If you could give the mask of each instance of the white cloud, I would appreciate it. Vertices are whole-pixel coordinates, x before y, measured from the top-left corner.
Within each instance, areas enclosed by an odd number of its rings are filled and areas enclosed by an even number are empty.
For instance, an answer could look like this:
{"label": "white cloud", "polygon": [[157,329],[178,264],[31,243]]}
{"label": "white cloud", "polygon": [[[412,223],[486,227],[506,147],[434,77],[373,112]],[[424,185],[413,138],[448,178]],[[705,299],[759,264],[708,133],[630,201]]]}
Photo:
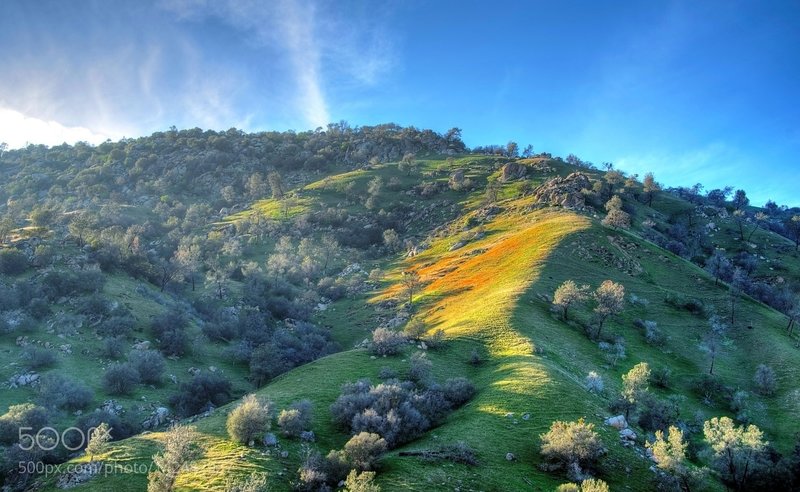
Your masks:
{"label": "white cloud", "polygon": [[0,141],[7,143],[10,149],[23,147],[30,143],[43,144],[51,146],[82,141],[97,144],[109,139],[119,139],[121,135],[96,132],[84,127],[69,127],[52,120],[47,121],[27,116],[17,111],[0,107]]}

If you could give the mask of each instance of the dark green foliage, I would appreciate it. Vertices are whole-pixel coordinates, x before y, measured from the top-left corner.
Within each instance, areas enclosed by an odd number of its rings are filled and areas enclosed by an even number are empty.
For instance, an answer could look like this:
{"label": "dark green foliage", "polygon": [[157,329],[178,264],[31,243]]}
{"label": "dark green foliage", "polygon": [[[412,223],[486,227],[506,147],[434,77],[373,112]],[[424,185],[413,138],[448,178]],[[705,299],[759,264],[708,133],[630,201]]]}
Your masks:
{"label": "dark green foliage", "polygon": [[30,370],[39,370],[54,366],[57,362],[57,357],[55,352],[51,350],[38,347],[28,347],[22,352],[23,364]]}
{"label": "dark green foliage", "polygon": [[154,337],[158,340],[159,348],[165,355],[172,356],[181,356],[185,354],[189,347],[188,335],[186,331],[188,324],[188,319],[184,313],[178,312],[170,311],[153,319],[151,326],[151,330]]}
{"label": "dark green foliage", "polygon": [[[473,392],[466,389],[462,381],[453,380],[445,384],[445,390],[437,385],[422,390],[409,382],[388,381],[373,387],[368,380],[361,380],[357,382],[344,385],[341,395],[331,407],[331,413],[336,424],[349,430],[353,433],[368,432],[377,434],[384,438],[390,447],[412,440],[439,422],[451,411],[465,402],[465,397]],[[448,395],[454,399],[449,400]]]}
{"label": "dark green foliage", "polygon": [[99,326],[97,330],[100,335],[104,337],[128,337],[132,332],[135,325],[135,321],[132,317],[124,316],[111,316],[103,321]]}
{"label": "dark green foliage", "polygon": [[26,255],[19,250],[8,248],[0,249],[0,273],[7,275],[17,275],[23,273],[28,267],[28,261]]}
{"label": "dark green foliage", "polygon": [[283,434],[288,437],[299,437],[302,432],[310,429],[312,414],[312,403],[308,400],[303,400],[292,403],[289,408],[281,411],[278,417],[278,424]]}
{"label": "dark green foliage", "polygon": [[33,318],[37,320],[41,320],[50,315],[51,313],[50,305],[46,299],[40,298],[35,298],[30,301],[27,307],[28,311]]}
{"label": "dark green foliage", "polygon": [[677,309],[683,309],[697,316],[706,316],[706,308],[702,300],[671,293],[665,299],[665,303]]}
{"label": "dark green foliage", "polygon": [[83,294],[88,294],[101,291],[105,283],[106,279],[102,273],[97,271],[81,271],[77,272],[69,271],[60,271],[54,270],[44,274],[41,280],[42,289],[45,295],[52,301],[57,300],[61,297],[71,297]]}
{"label": "dark green foliage", "polygon": [[145,351],[134,350],[129,354],[128,359],[131,366],[139,373],[142,383],[151,384],[160,384],[166,365],[164,357],[158,352],[154,350],[143,350]]}
{"label": "dark green foliage", "polygon": [[9,445],[18,441],[20,427],[30,427],[33,434],[48,423],[47,412],[45,408],[29,403],[24,404],[12,405],[4,415],[0,416],[0,444]]}
{"label": "dark green foliage", "polygon": [[112,363],[106,370],[103,376],[103,384],[105,391],[113,395],[129,395],[140,381],[140,377],[136,369],[129,364],[125,363]]}
{"label": "dark green foliage", "polygon": [[231,382],[220,375],[208,372],[201,372],[193,377],[189,382],[181,383],[177,394],[172,396],[169,401],[171,405],[179,415],[184,416],[195,415],[213,407],[218,407],[230,401]]}
{"label": "dark green foliage", "polygon": [[39,400],[42,405],[46,407],[70,411],[83,410],[92,403],[94,395],[90,388],[81,382],[57,373],[51,373],[42,377],[39,389]]}
{"label": "dark green foliage", "polygon": [[110,337],[112,338],[107,338],[104,342],[102,353],[103,357],[110,359],[116,360],[121,358],[125,351],[125,340],[121,337]]}
{"label": "dark green foliage", "polygon": [[325,330],[310,324],[301,322],[292,327],[283,327],[276,329],[270,340],[254,349],[250,358],[249,364],[251,377],[256,385],[260,385],[296,366],[312,361],[336,351],[338,347],[331,339],[330,334]]}

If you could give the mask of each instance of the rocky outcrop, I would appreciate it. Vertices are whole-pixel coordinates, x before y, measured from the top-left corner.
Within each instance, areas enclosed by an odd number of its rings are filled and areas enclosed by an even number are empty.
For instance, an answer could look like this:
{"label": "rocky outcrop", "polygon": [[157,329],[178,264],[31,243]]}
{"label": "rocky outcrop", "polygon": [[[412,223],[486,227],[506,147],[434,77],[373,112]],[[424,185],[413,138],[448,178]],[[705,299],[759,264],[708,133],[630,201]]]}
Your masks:
{"label": "rocky outcrop", "polygon": [[514,162],[510,162],[501,167],[501,181],[506,182],[511,181],[515,179],[519,179],[523,177],[527,174],[527,167],[521,164]]}
{"label": "rocky outcrop", "polygon": [[591,188],[591,183],[588,177],[584,173],[576,172],[564,177],[558,176],[549,180],[534,190],[533,193],[534,198],[540,203],[555,206],[559,206],[578,209],[585,207],[585,198],[582,190]]}

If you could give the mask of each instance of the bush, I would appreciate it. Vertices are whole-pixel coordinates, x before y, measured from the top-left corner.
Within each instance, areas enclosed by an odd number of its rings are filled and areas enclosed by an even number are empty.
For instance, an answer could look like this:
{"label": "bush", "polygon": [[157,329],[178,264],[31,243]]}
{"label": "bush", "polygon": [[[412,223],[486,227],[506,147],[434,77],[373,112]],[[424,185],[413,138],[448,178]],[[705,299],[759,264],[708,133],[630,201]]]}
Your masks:
{"label": "bush", "polygon": [[104,337],[125,337],[131,334],[134,328],[135,322],[133,318],[126,316],[111,316],[103,321],[98,328],[98,334]]}
{"label": "bush", "polygon": [[359,473],[355,470],[351,470],[345,480],[345,492],[380,492],[380,487],[374,483],[375,476],[375,472],[365,472]]}
{"label": "bush", "polygon": [[654,386],[662,388],[666,388],[669,386],[672,372],[668,367],[659,367],[651,369],[650,381]]}
{"label": "bush", "polygon": [[110,311],[109,302],[101,295],[95,294],[84,298],[79,301],[76,306],[76,312],[91,318],[100,318],[108,315]]}
{"label": "bush", "polygon": [[602,393],[604,389],[604,383],[603,379],[600,375],[593,371],[592,371],[585,377],[585,384],[589,392],[596,393]]}
{"label": "bush", "polygon": [[188,348],[188,336],[185,329],[188,325],[188,320],[184,313],[178,312],[170,311],[153,319],[150,327],[154,337],[158,339],[159,344],[159,348],[165,355],[172,356],[181,356],[185,354]]}
{"label": "bush", "polygon": [[719,377],[707,374],[703,375],[693,381],[692,388],[699,398],[708,404],[714,403],[718,403],[729,400],[732,394],[731,389],[724,384]]}
{"label": "bush", "polygon": [[677,420],[677,409],[668,403],[653,397],[650,397],[645,399],[642,411],[639,416],[638,423],[645,431],[652,432],[659,430],[664,431]]}
{"label": "bush", "polygon": [[130,364],[139,374],[142,382],[148,384],[160,384],[162,380],[162,376],[166,366],[165,359],[158,351],[152,350],[143,350],[145,351],[134,350],[128,355],[128,360]]}
{"label": "bush", "polygon": [[445,397],[453,406],[458,407],[464,404],[473,398],[476,392],[474,385],[468,380],[462,377],[448,379],[443,386],[443,390]]}
{"label": "bush", "polygon": [[20,427],[30,427],[34,433],[43,427],[47,425],[47,412],[45,408],[29,403],[15,405],[11,405],[6,413],[0,417],[0,444],[5,445],[10,445],[18,441]]}
{"label": "bush", "polygon": [[278,417],[278,425],[285,436],[290,437],[299,437],[302,432],[308,430],[310,427],[312,415],[312,404],[308,399],[293,403],[288,409],[282,410]]}
{"label": "bush", "polygon": [[7,248],[0,249],[0,273],[7,275],[17,275],[23,273],[28,267],[28,261],[26,255],[19,250]]}
{"label": "bush", "polygon": [[228,416],[226,424],[227,431],[231,439],[239,443],[247,445],[256,441],[258,437],[270,428],[271,414],[271,404],[268,402],[262,402],[255,395],[251,394],[245,397],[240,405],[237,406]]}
{"label": "bush", "polygon": [[50,304],[45,299],[41,298],[35,298],[30,301],[27,307],[28,311],[33,318],[40,321],[51,314]]}
{"label": "bush", "polygon": [[36,347],[27,347],[24,351],[22,356],[24,360],[24,366],[30,370],[39,370],[54,366],[57,361],[57,356],[52,350]]}
{"label": "bush", "polygon": [[104,388],[109,394],[116,395],[129,395],[140,381],[140,375],[133,366],[127,363],[112,363],[106,370],[103,376],[103,384]]}
{"label": "bush", "polygon": [[431,373],[433,364],[432,363],[424,352],[416,352],[410,357],[409,379],[413,382],[419,385],[425,385],[431,377]]}
{"label": "bush", "polygon": [[352,466],[359,471],[373,470],[378,460],[388,449],[387,442],[377,434],[365,432],[360,432],[349,440],[344,447],[344,452]]}
{"label": "bush", "polygon": [[585,470],[594,467],[597,462],[604,452],[603,444],[599,436],[594,430],[594,424],[585,423],[582,418],[575,422],[567,422],[559,421],[553,422],[548,432],[540,436],[542,441],[540,451],[551,469],[555,469],[575,467]]}
{"label": "bush", "polygon": [[675,308],[685,310],[697,316],[706,316],[706,309],[702,300],[694,298],[691,298],[677,294],[669,294],[665,299],[665,303]]}
{"label": "bush", "polygon": [[777,387],[776,375],[772,368],[764,364],[760,364],[757,368],[754,377],[754,382],[759,393],[765,396],[771,396],[775,394]]}
{"label": "bush", "polygon": [[102,351],[103,356],[109,359],[116,360],[121,358],[125,350],[125,343],[123,337],[114,337],[105,339],[104,345]]}
{"label": "bush", "polygon": [[446,336],[444,330],[438,329],[431,334],[431,335],[424,338],[424,343],[432,350],[439,350],[445,347],[446,343]]}
{"label": "bush", "polygon": [[80,382],[56,373],[51,373],[42,377],[39,389],[41,403],[45,406],[52,408],[62,409],[70,411],[82,410],[91,404],[94,397],[93,393],[89,387]]}
{"label": "bush", "polygon": [[231,382],[218,374],[202,372],[193,377],[188,383],[181,383],[178,393],[170,398],[170,404],[179,415],[187,417],[200,413],[208,409],[221,406],[230,401]]}
{"label": "bush", "polygon": [[377,328],[372,333],[372,342],[370,346],[370,349],[372,353],[379,356],[394,355],[400,352],[402,347],[406,342],[405,334],[384,328]]}
{"label": "bush", "polygon": [[393,379],[397,379],[398,375],[397,371],[389,367],[385,366],[380,369],[378,377],[383,381]]}

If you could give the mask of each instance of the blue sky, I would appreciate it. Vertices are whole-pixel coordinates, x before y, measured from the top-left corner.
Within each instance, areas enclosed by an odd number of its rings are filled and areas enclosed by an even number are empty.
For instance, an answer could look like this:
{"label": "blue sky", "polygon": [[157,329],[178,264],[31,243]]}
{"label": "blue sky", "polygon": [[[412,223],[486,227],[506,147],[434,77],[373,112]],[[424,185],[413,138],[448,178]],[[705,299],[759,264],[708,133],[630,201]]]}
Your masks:
{"label": "blue sky", "polygon": [[468,146],[514,141],[559,155],[573,153],[594,163],[609,161],[631,174],[652,171],[667,185],[743,186],[757,205],[769,199],[800,206],[796,190],[800,168],[800,3],[794,1],[642,2],[538,1],[332,1],[180,0],[111,2],[4,0],[0,5],[0,137],[14,148],[28,142],[52,144],[143,135],[172,126],[255,130],[312,129],[340,119],[358,125],[392,122],[443,131],[458,126]]}

